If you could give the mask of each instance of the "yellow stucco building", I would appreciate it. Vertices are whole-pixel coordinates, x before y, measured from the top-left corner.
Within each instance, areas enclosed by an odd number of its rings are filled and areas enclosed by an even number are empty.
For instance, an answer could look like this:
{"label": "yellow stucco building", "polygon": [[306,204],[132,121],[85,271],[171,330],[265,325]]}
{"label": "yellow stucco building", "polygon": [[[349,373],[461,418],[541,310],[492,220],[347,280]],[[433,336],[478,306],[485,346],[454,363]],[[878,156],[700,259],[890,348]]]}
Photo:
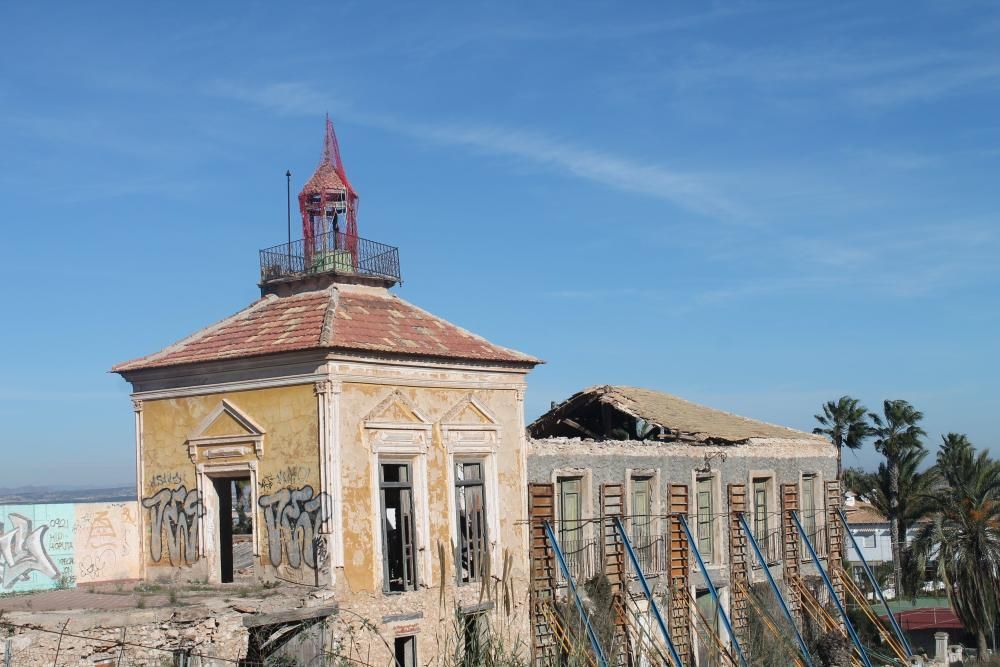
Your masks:
{"label": "yellow stucco building", "polygon": [[[329,127],[324,160],[299,197],[305,239],[261,252],[261,299],[239,312],[156,353],[113,367],[133,386],[144,578],[222,582],[244,579],[292,582],[330,591],[339,605],[375,622],[399,661],[422,661],[442,649],[438,630],[457,616],[488,611],[498,587],[516,593],[509,601],[516,607],[527,603],[527,566],[526,453],[523,407],[526,375],[539,360],[492,343],[403,301],[390,290],[400,277],[397,250],[357,237],[356,198],[345,176]],[[493,587],[484,599],[482,581]]]}

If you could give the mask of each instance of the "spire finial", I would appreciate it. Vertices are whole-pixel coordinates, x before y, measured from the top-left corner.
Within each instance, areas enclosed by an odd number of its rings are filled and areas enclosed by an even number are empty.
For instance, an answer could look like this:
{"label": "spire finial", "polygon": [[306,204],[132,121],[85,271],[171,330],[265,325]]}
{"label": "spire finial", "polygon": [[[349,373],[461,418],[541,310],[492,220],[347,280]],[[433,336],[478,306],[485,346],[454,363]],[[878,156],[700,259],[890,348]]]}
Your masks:
{"label": "spire finial", "polygon": [[339,174],[343,174],[343,166],[340,154],[339,147],[332,121],[331,121],[328,112],[325,119],[325,132],[322,162],[333,166]]}

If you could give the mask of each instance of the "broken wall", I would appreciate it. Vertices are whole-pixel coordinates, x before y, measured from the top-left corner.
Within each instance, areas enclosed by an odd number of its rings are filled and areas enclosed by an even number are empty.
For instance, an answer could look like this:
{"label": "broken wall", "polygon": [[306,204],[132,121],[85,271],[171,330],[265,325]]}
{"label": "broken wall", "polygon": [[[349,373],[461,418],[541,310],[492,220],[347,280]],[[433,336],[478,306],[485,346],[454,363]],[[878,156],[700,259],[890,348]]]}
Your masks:
{"label": "broken wall", "polygon": [[96,583],[137,579],[141,577],[141,562],[139,550],[138,503],[134,502],[17,505],[0,506],[0,593],[16,593]]}

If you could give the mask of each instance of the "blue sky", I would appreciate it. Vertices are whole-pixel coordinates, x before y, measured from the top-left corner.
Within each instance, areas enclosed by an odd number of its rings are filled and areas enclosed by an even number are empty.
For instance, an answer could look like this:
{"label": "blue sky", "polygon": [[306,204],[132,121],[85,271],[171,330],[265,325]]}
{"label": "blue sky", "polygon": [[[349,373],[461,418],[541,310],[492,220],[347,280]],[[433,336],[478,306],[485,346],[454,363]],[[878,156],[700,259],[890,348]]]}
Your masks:
{"label": "blue sky", "polygon": [[[106,370],[114,363],[161,347],[244,306],[256,297],[257,249],[284,240],[284,170],[298,188],[318,162],[325,111],[336,121],[348,173],[360,193],[360,235],[402,247],[405,298],[478,333],[548,360],[529,378],[528,417],[590,383],[626,383],[656,388],[753,417],[808,429],[822,401],[850,392],[874,407],[884,398],[907,398],[925,412],[932,443],[945,431],[966,431],[976,443],[1000,451],[998,334],[1000,13],[988,3],[613,3],[295,4],[244,2],[160,6],[131,3],[7,4],[0,22],[0,213],[6,283],[0,341],[0,485],[129,483],[134,475],[132,417],[127,384]],[[866,453],[846,463],[875,461]]]}

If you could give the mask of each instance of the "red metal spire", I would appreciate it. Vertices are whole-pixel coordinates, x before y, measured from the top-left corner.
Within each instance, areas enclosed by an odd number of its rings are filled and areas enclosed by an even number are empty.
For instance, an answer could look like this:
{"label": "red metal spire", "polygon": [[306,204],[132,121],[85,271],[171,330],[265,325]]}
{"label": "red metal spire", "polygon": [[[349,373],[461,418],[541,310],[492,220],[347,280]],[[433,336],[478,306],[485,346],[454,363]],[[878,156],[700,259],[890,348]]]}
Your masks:
{"label": "red metal spire", "polygon": [[346,175],[333,124],[327,113],[326,118],[323,152],[320,163],[312,176],[305,185],[299,196],[300,211],[302,216],[303,234],[309,248],[313,245],[315,233],[313,216],[324,215],[330,202],[343,201],[346,205],[346,228],[343,233],[349,248],[353,250],[356,246],[358,233],[357,220],[358,196]]}

